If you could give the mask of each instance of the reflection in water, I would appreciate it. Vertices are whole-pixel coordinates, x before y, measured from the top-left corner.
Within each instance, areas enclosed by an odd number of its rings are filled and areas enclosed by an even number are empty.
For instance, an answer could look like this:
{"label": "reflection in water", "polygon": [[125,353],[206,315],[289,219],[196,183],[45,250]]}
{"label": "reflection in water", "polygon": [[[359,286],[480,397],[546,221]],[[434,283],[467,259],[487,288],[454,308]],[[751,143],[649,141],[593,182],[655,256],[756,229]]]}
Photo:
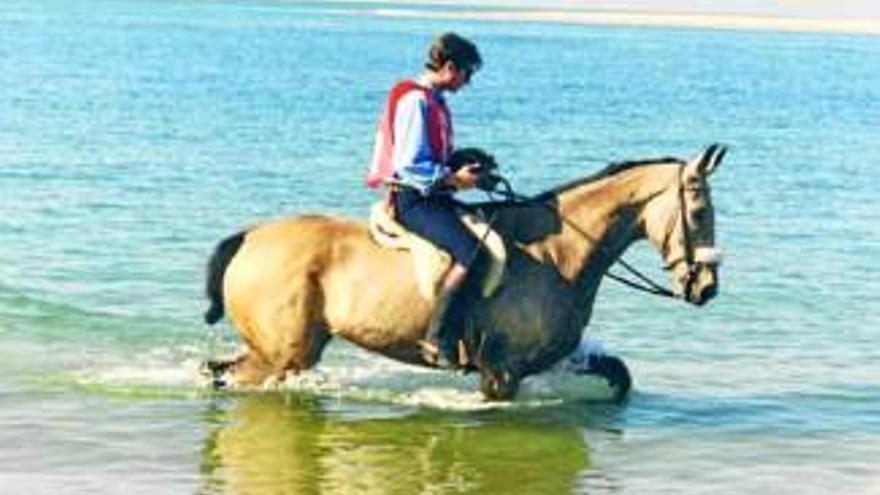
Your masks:
{"label": "reflection in water", "polygon": [[434,494],[457,493],[535,493],[562,494],[573,492],[579,476],[589,465],[587,448],[579,428],[516,421],[502,413],[471,415],[416,411],[409,416],[377,419],[351,419],[339,413],[325,411],[320,399],[274,394],[257,394],[236,397],[228,408],[208,415],[209,422],[218,424],[205,442],[202,469],[205,479],[202,494]]}

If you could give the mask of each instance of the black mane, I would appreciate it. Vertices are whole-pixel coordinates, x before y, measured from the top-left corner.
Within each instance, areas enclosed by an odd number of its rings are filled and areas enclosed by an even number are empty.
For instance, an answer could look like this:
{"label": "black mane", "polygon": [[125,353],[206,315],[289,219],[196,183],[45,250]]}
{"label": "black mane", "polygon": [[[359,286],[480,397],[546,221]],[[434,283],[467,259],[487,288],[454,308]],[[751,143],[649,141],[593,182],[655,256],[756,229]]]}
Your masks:
{"label": "black mane", "polygon": [[513,196],[502,199],[492,199],[486,202],[464,203],[458,203],[462,208],[475,210],[482,209],[506,208],[512,206],[530,206],[541,205],[546,206],[555,203],[559,194],[569,189],[615,175],[625,171],[649,165],[677,164],[682,165],[686,163],[683,159],[672,157],[655,158],[623,161],[610,163],[604,168],[588,176],[571,181],[534,195],[526,196],[513,191]]}
{"label": "black mane", "polygon": [[686,162],[676,157],[664,157],[660,158],[655,158],[623,161],[611,163],[601,170],[586,177],[574,180],[541,193],[535,196],[535,199],[547,199],[567,190],[578,186],[612,176],[622,172],[647,165],[664,164],[683,164]]}
{"label": "black mane", "polygon": [[494,218],[499,210],[518,209],[516,210],[531,209],[526,213],[531,219],[526,229],[525,223],[507,224],[501,222],[495,226],[507,236],[521,243],[529,243],[560,231],[563,221],[558,212],[559,194],[571,188],[615,175],[628,170],[650,165],[669,165],[687,163],[677,158],[666,157],[652,159],[632,160],[611,163],[601,170],[586,177],[575,180],[533,196],[520,195],[513,191],[511,197],[499,200],[493,200],[468,204],[459,203],[464,210],[481,211],[485,218]]}

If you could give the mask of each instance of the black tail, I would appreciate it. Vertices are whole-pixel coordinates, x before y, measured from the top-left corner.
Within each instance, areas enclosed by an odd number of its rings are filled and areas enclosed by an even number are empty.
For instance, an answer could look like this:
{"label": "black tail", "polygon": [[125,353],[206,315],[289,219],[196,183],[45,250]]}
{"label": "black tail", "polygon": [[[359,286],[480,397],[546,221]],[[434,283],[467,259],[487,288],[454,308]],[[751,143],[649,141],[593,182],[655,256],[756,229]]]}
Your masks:
{"label": "black tail", "polygon": [[204,315],[205,322],[210,325],[220,320],[224,314],[223,280],[227,266],[239,249],[244,240],[246,232],[242,231],[223,240],[216,247],[207,264],[206,279],[206,294],[211,304]]}

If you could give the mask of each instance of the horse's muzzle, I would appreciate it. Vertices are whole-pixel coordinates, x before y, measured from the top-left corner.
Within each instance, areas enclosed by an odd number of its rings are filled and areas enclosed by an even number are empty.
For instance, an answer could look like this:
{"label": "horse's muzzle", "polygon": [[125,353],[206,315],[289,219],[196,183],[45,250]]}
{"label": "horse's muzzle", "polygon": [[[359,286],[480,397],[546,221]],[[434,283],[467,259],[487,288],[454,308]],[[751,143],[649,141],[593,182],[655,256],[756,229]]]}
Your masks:
{"label": "horse's muzzle", "polygon": [[713,285],[708,285],[701,288],[695,298],[691,302],[697,306],[701,306],[708,302],[716,296],[718,292],[718,288],[717,284],[711,284]]}
{"label": "horse's muzzle", "polygon": [[702,306],[717,296],[719,288],[717,266],[701,264],[698,270],[694,281],[691,285],[685,297],[688,302],[697,306]]}

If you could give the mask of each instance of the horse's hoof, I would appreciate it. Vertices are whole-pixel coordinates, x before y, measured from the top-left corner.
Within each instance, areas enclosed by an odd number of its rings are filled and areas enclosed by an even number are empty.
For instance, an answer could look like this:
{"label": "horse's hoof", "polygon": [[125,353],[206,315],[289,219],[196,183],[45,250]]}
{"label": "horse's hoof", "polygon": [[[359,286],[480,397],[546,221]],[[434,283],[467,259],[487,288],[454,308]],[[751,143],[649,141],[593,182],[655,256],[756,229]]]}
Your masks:
{"label": "horse's hoof", "polygon": [[240,357],[235,359],[208,360],[203,363],[202,368],[203,372],[209,372],[212,376],[217,377],[227,372],[241,361]]}
{"label": "horse's hoof", "polygon": [[202,365],[199,372],[204,376],[208,377],[211,381],[211,385],[214,390],[219,390],[227,388],[231,385],[229,378],[229,370],[235,365],[236,361],[232,360],[207,360]]}
{"label": "horse's hoof", "polygon": [[215,361],[203,361],[200,365],[198,369],[198,374],[203,377],[209,379],[215,380],[220,374],[217,370]]}
{"label": "horse's hoof", "polygon": [[629,369],[621,359],[615,356],[610,355],[590,356],[589,367],[587,374],[595,374],[602,377],[607,381],[609,386],[614,390],[614,395],[613,400],[616,402],[621,402],[625,400],[631,390],[633,381]]}
{"label": "horse's hoof", "polygon": [[514,399],[519,389],[519,380],[507,371],[495,373],[483,373],[480,380],[480,388],[481,392],[486,399],[492,401],[508,401]]}
{"label": "horse's hoof", "polygon": [[434,367],[438,367],[440,359],[440,354],[438,345],[436,343],[426,340],[418,340],[419,353],[423,361],[430,366]]}

